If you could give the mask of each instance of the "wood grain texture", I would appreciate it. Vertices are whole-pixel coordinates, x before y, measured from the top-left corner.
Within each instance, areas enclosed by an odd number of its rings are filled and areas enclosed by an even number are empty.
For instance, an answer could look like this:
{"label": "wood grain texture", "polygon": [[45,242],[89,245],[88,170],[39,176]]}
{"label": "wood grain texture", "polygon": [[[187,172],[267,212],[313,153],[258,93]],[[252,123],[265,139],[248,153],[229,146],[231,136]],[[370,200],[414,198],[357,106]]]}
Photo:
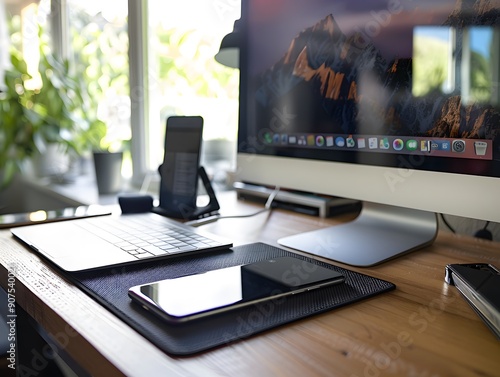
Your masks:
{"label": "wood grain texture", "polygon": [[[500,244],[441,232],[432,246],[371,268],[344,267],[396,283],[396,290],[329,312],[289,324],[195,356],[180,358],[164,354],[120,320],[66,280],[57,270],[15,240],[7,230],[0,233],[0,284],[6,288],[8,272],[15,275],[16,301],[84,368],[94,375],[236,376],[498,376],[500,369],[500,343],[452,286],[444,282],[445,265],[451,263],[484,262],[500,266]],[[284,236],[331,225],[352,219],[353,214],[331,219],[321,219],[278,210],[244,219],[228,219],[204,226],[205,230],[232,238],[236,245],[259,241],[277,245],[276,239]],[[235,200],[235,193],[228,193],[220,199],[224,214],[247,214],[259,209],[258,205]]]}

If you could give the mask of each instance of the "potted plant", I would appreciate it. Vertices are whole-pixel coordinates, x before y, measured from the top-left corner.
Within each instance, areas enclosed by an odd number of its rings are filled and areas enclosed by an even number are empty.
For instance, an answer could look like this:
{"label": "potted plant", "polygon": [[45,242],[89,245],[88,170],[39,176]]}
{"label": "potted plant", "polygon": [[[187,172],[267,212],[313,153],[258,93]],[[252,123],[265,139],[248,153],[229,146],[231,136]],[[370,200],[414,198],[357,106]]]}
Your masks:
{"label": "potted plant", "polygon": [[0,171],[4,172],[1,182],[3,186],[9,183],[15,173],[25,170],[27,162],[45,155],[50,148],[55,148],[67,156],[73,157],[80,156],[88,147],[88,141],[85,135],[92,133],[100,134],[102,127],[98,121],[91,121],[85,114],[85,91],[81,82],[72,75],[68,61],[59,61],[41,49],[39,68],[39,77],[35,78],[28,73],[27,66],[25,62],[17,51],[13,50],[11,54],[11,68],[5,72],[5,81],[3,90],[0,94],[0,117],[2,124],[0,131]]}
{"label": "potted plant", "polygon": [[16,172],[23,170],[25,162],[32,157],[37,149],[35,136],[39,127],[37,115],[30,105],[34,91],[27,89],[24,84],[26,80],[31,79],[31,77],[27,72],[27,68],[25,62],[19,59],[16,55],[11,55],[12,69],[5,71],[5,83],[0,94],[0,119],[2,123],[0,130],[0,170],[2,175],[1,184],[2,187],[6,186],[12,179]]}
{"label": "potted plant", "polygon": [[97,103],[89,101],[90,110],[89,108],[86,114],[94,114],[94,118],[88,120],[90,127],[82,134],[82,138],[85,142],[92,155],[94,164],[97,187],[100,194],[109,194],[118,192],[122,187],[122,179],[121,172],[124,153],[129,150],[129,135],[123,135],[123,132],[113,132],[123,128],[120,123],[122,120],[117,108],[126,107],[125,116],[128,122],[128,107],[123,104],[119,104],[119,97],[114,97],[110,101],[104,100]]}
{"label": "potted plant", "polygon": [[122,184],[122,178],[121,173],[123,158],[123,150],[122,143],[112,143],[107,140],[106,135],[107,127],[102,123],[105,128],[100,131],[104,131],[103,137],[98,137],[97,131],[97,127],[94,127],[93,136],[88,140],[93,140],[93,146],[92,153],[95,171],[96,181],[99,194],[110,194],[118,192],[121,188]]}

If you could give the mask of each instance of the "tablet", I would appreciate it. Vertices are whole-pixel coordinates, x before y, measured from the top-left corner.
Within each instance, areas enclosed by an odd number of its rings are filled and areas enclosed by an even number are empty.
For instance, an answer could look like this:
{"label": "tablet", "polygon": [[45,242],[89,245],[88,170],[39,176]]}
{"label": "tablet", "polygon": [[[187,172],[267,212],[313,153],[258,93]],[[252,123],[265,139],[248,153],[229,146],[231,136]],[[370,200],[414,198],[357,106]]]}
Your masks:
{"label": "tablet", "polygon": [[51,222],[68,220],[87,217],[100,216],[112,214],[109,210],[99,205],[90,205],[86,206],[71,207],[53,210],[40,210],[31,212],[7,214],[0,215],[0,229],[11,228],[19,226],[30,225]]}

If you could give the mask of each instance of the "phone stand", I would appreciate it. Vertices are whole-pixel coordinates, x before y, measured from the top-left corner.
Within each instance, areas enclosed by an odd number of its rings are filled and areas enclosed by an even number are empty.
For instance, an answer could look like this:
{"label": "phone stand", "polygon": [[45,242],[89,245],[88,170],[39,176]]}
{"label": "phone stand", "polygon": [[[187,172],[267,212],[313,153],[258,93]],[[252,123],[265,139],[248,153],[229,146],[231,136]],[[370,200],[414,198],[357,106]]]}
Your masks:
{"label": "phone stand", "polygon": [[191,207],[182,207],[182,205],[177,213],[159,206],[155,207],[153,204],[153,198],[149,195],[122,195],[118,197],[120,207],[123,214],[153,212],[164,216],[169,217],[187,220],[194,220],[206,217],[217,213],[220,207],[210,181],[204,168],[199,166],[198,174],[209,197],[209,202],[206,206],[193,208]]}
{"label": "phone stand", "polygon": [[179,218],[186,220],[195,220],[215,214],[220,208],[219,204],[212,186],[205,169],[201,166],[198,170],[198,174],[209,197],[209,202],[206,206],[193,208],[188,206],[180,206],[179,210],[174,212],[171,210],[158,206],[151,209],[152,212],[168,217]]}

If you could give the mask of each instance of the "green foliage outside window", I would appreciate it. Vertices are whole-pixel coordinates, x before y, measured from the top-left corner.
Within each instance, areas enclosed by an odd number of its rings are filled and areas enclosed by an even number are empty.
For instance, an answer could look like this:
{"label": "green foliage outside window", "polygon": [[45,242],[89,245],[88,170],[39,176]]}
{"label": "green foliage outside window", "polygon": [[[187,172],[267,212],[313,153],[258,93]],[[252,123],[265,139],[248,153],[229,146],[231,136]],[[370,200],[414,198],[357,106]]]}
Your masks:
{"label": "green foliage outside window", "polygon": [[4,173],[4,183],[9,182],[15,172],[22,170],[25,161],[39,154],[43,154],[49,144],[56,144],[63,148],[68,154],[75,156],[82,155],[89,146],[89,134],[101,134],[104,129],[102,123],[86,112],[86,105],[88,98],[84,85],[72,71],[69,62],[60,60],[55,57],[42,46],[40,50],[40,61],[38,67],[39,76],[38,81],[28,73],[27,65],[20,53],[13,48],[11,55],[11,61],[12,67],[5,72],[4,92],[0,94],[0,117],[2,124],[0,131],[0,168]]}
{"label": "green foliage outside window", "polygon": [[[86,111],[99,118],[99,106],[106,108],[106,104],[115,105],[119,98],[128,98],[130,91],[129,87],[128,42],[128,34],[126,24],[120,25],[111,25],[104,19],[100,13],[94,16],[78,9],[73,9],[71,16],[71,51],[76,70],[87,88],[89,101],[86,105]],[[130,138],[130,125],[116,124],[112,122],[106,124],[106,135],[102,136],[98,133],[87,135],[94,149],[106,150],[111,149],[126,149]],[[125,119],[129,118],[130,108],[125,104],[119,104],[113,108],[121,113],[115,115]]]}
{"label": "green foliage outside window", "polygon": [[238,93],[238,75],[235,70],[224,66],[215,61],[213,47],[214,41],[202,35],[199,31],[193,30],[167,29],[158,28],[155,32],[159,44],[157,53],[159,57],[159,79],[165,89],[172,89],[182,96],[196,95],[201,97],[220,98],[236,98]]}

